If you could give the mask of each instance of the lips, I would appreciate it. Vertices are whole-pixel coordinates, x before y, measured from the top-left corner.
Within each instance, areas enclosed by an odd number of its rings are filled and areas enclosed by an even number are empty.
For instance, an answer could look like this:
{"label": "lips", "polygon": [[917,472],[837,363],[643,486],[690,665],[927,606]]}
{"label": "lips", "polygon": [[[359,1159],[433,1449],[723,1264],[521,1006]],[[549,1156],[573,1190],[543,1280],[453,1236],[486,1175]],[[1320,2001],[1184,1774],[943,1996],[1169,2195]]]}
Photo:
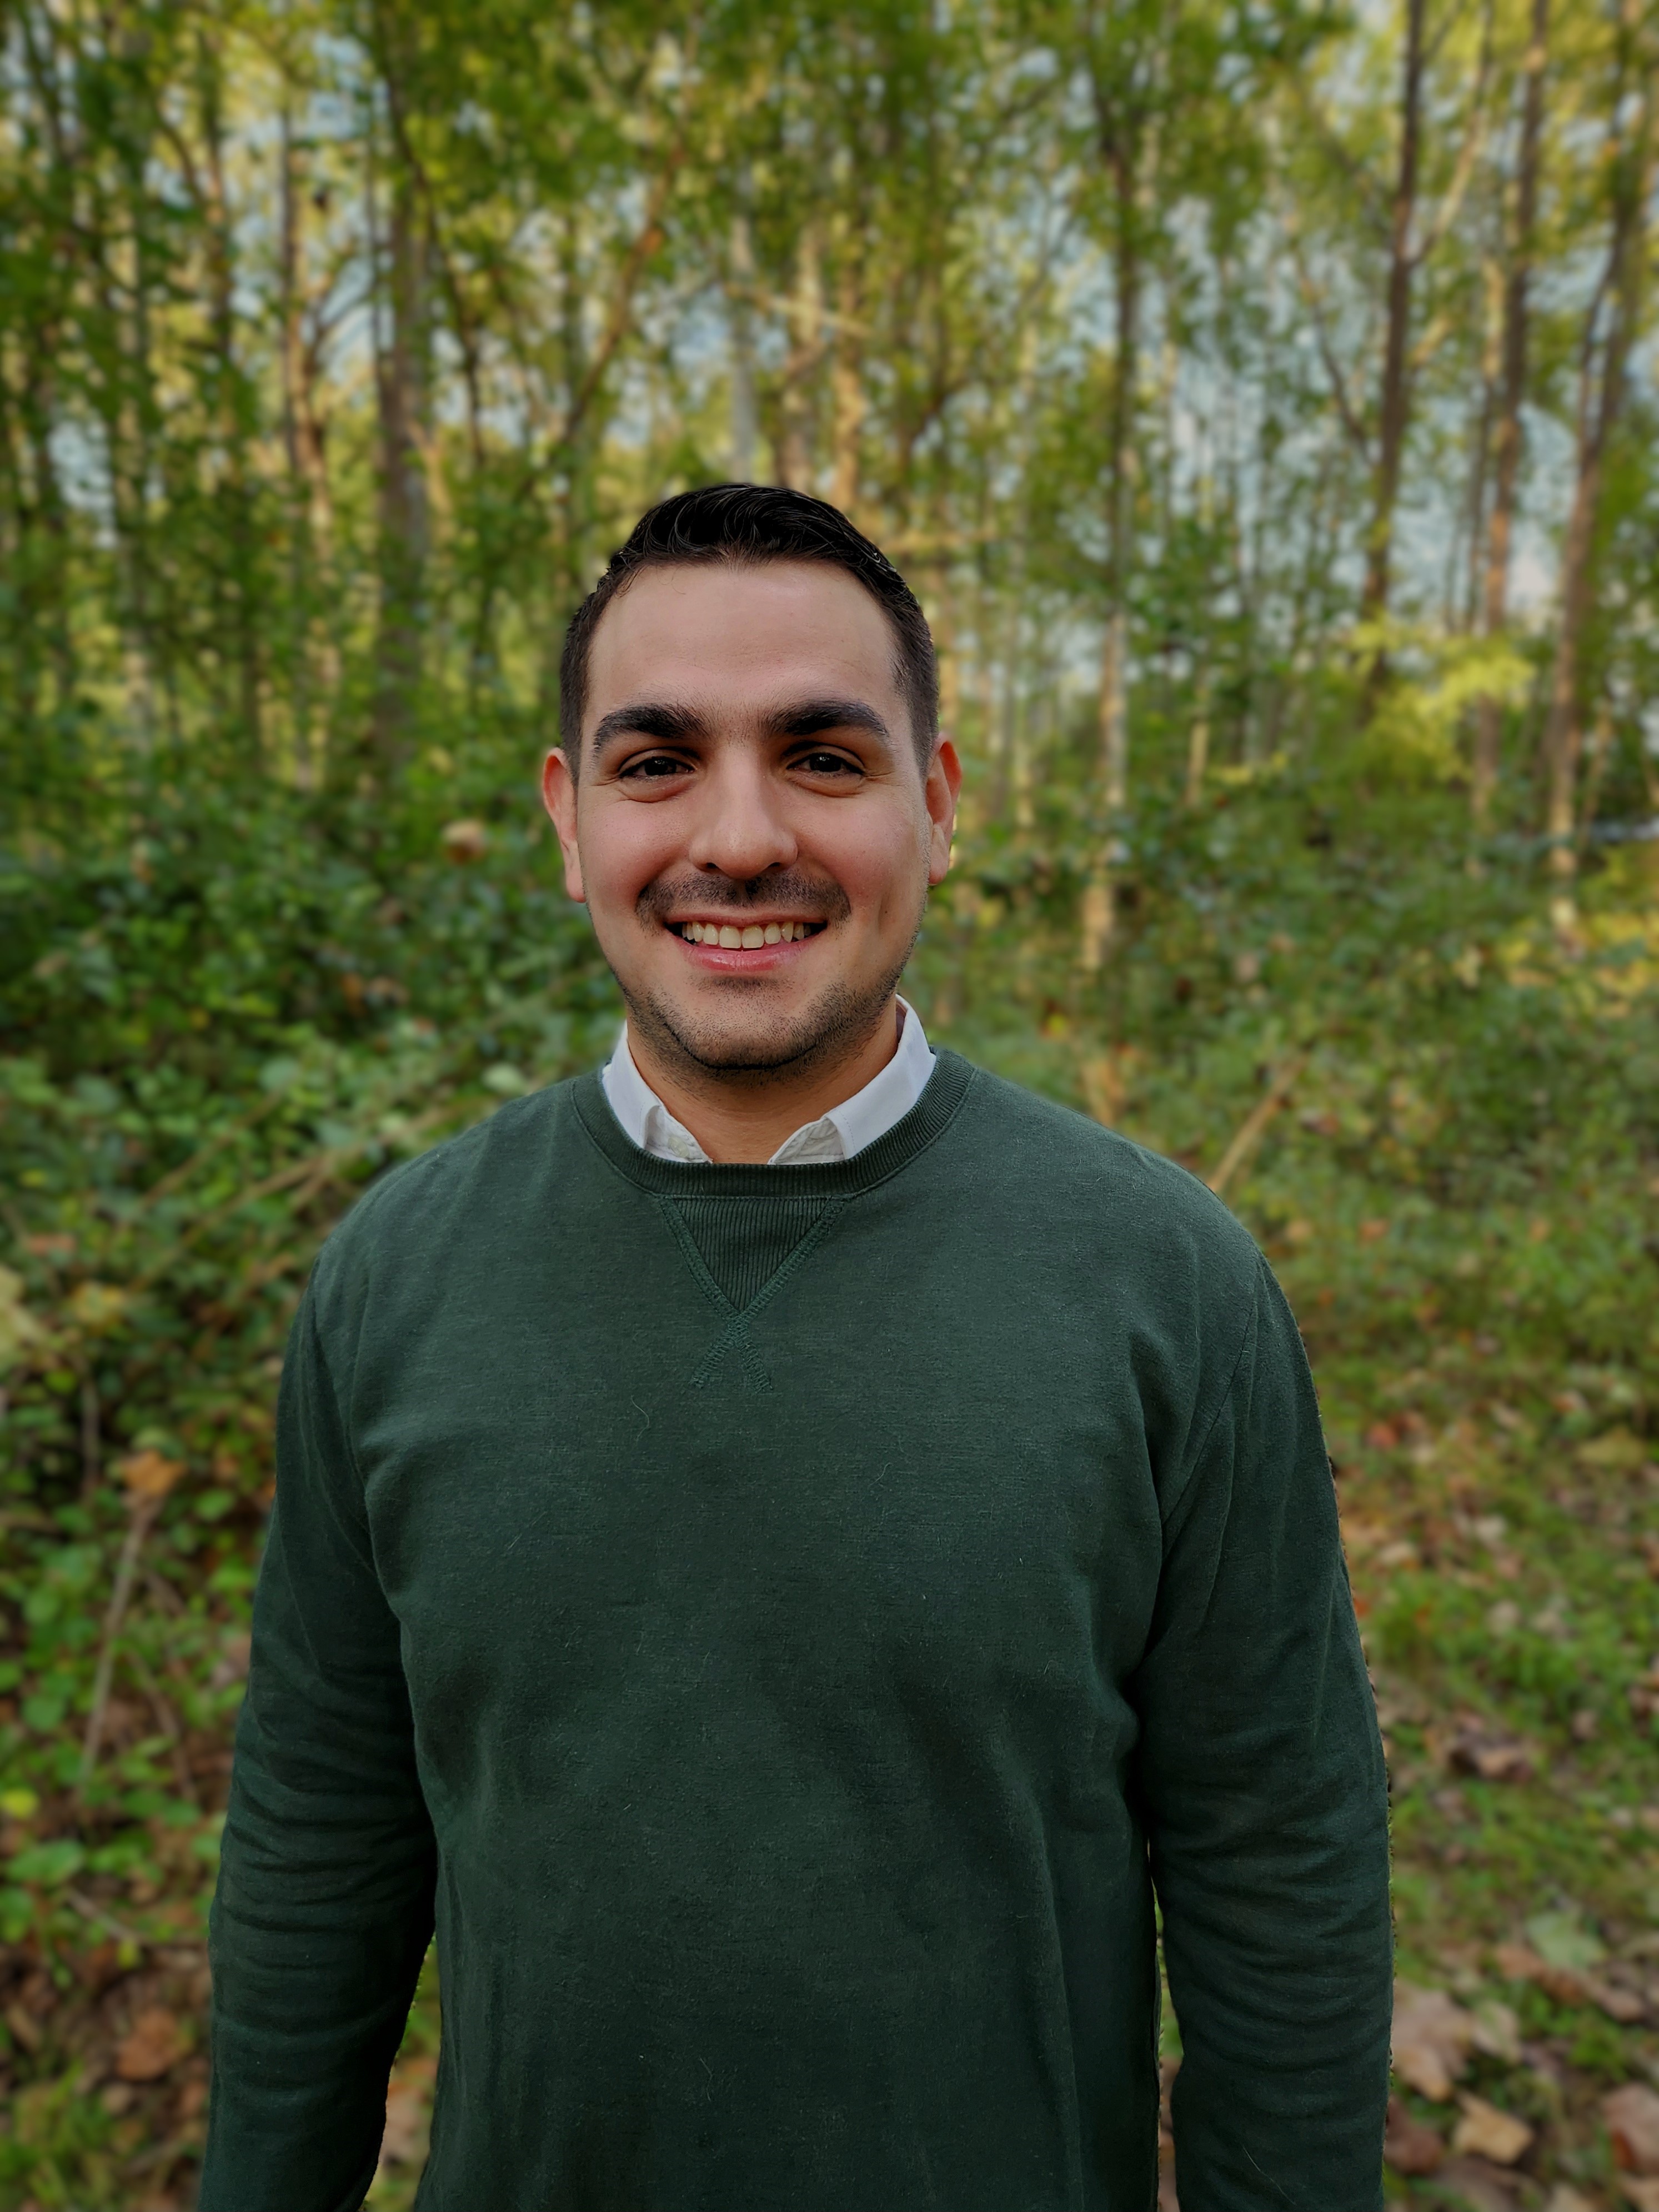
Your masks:
{"label": "lips", "polygon": [[668,924],[671,932],[688,942],[725,950],[752,950],[783,943],[800,941],[822,931],[825,923],[790,921],[745,923],[690,921]]}

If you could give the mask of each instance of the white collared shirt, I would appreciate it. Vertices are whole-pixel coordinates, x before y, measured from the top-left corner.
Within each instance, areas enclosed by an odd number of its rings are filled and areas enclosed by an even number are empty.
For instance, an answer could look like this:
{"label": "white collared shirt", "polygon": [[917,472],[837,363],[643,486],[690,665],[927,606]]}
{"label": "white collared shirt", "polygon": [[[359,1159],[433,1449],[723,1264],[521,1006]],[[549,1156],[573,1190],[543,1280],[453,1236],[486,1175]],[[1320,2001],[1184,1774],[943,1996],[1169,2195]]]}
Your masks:
{"label": "white collared shirt", "polygon": [[[916,1104],[937,1063],[917,1015],[900,999],[901,1028],[897,1048],[885,1066],[855,1095],[792,1133],[766,1164],[772,1166],[807,1165],[850,1159],[890,1129]],[[641,1078],[630,1051],[625,1024],[601,1079],[606,1098],[625,1134],[640,1149],[655,1157],[691,1164],[710,1164],[697,1139],[669,1111]]]}

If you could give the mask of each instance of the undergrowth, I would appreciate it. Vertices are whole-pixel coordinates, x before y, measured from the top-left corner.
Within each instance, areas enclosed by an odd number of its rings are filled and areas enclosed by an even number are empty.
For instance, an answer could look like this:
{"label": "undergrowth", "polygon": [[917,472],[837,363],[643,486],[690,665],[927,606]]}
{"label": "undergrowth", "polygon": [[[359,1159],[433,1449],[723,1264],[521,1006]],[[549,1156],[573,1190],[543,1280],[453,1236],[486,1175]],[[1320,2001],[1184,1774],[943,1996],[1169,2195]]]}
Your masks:
{"label": "undergrowth", "polygon": [[[1659,884],[1634,848],[1587,881],[1577,937],[1548,933],[1533,856],[1496,842],[1474,850],[1450,799],[1328,788],[1271,775],[1145,822],[1116,882],[1115,935],[1099,977],[1078,975],[1074,913],[1083,862],[1057,822],[1041,846],[970,836],[931,913],[908,985],[933,1036],[1213,1176],[1274,1260],[1297,1313],[1321,1386],[1356,1592],[1392,1763],[1401,1973],[1493,2026],[1438,2097],[1402,2078],[1393,2130],[1392,2191],[1477,2204],[1613,2201],[1602,2098],[1622,2081],[1659,2080]],[[286,1325],[316,1244],[374,1174],[520,1093],[600,1059],[619,1008],[529,811],[504,799],[459,824],[415,810],[395,825],[155,788],[85,848],[27,841],[0,859],[0,2069],[12,2122],[0,2145],[0,2208],[188,2203],[205,2101],[204,1932],[271,1468],[271,1410]],[[394,2083],[376,2205],[407,2205],[418,2172],[438,2027],[430,1966]],[[1478,2106],[1522,2122],[1527,2145],[1505,2160],[1469,2118]]]}

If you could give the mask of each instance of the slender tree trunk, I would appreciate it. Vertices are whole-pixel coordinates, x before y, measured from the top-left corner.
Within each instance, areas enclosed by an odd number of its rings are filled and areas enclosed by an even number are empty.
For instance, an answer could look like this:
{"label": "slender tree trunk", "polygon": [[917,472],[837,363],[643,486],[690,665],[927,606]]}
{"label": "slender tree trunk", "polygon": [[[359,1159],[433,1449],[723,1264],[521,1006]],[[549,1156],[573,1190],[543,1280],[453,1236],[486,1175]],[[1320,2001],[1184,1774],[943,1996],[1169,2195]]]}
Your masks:
{"label": "slender tree trunk", "polygon": [[258,759],[262,745],[262,656],[258,612],[258,562],[240,369],[235,353],[234,243],[223,158],[221,56],[204,33],[198,41],[198,59],[202,133],[205,153],[205,236],[210,311],[218,386],[220,434],[223,442],[226,489],[228,497],[234,600],[228,625],[234,637],[241,726],[249,757]]}
{"label": "slender tree trunk", "polygon": [[1127,696],[1128,627],[1127,602],[1132,567],[1133,430],[1139,366],[1140,267],[1137,197],[1137,148],[1127,125],[1115,118],[1097,89],[1103,148],[1113,181],[1116,228],[1115,258],[1116,343],[1108,453],[1108,610],[1102,648],[1098,709],[1103,805],[1110,823],[1108,845],[1097,857],[1083,902],[1079,962],[1085,975],[1101,969],[1115,929],[1115,903],[1111,872],[1118,835],[1115,822],[1127,805],[1129,750]]}
{"label": "slender tree trunk", "polygon": [[1196,686],[1189,727],[1183,804],[1189,810],[1195,808],[1202,802],[1210,749],[1210,678],[1207,668],[1201,672]]}
{"label": "slender tree trunk", "polygon": [[[1366,570],[1361,605],[1362,618],[1374,623],[1387,616],[1391,593],[1393,535],[1411,401],[1409,350],[1414,257],[1413,233],[1418,192],[1426,0],[1406,0],[1406,39],[1401,81],[1400,150],[1391,210],[1384,356],[1379,396],[1376,456]],[[1373,703],[1387,669],[1383,654],[1374,656],[1368,680],[1368,697]]]}
{"label": "slender tree trunk", "polygon": [[[1526,58],[1522,127],[1517,157],[1515,226],[1504,294],[1502,349],[1502,392],[1494,441],[1492,496],[1487,526],[1482,633],[1489,638],[1501,633],[1507,621],[1507,600],[1514,517],[1523,441],[1522,414],[1528,373],[1530,276],[1534,246],[1550,0],[1533,0],[1530,40]],[[1477,704],[1471,776],[1471,810],[1477,828],[1488,820],[1499,770],[1502,714],[1498,701],[1487,696]]]}
{"label": "slender tree trunk", "polygon": [[816,222],[807,222],[799,243],[796,280],[787,307],[790,348],[782,378],[781,432],[777,459],[779,483],[793,489],[810,489],[812,470],[812,380],[823,354],[823,297],[820,241]]}
{"label": "slender tree trunk", "polygon": [[377,645],[374,732],[375,750],[383,770],[395,774],[408,752],[415,696],[421,675],[425,574],[428,545],[428,511],[423,455],[428,405],[426,239],[411,183],[401,165],[396,166],[390,191],[385,273],[391,325],[377,364],[380,428],[380,520],[381,587]]}
{"label": "slender tree trunk", "polygon": [[832,372],[832,459],[831,502],[850,516],[855,514],[859,500],[862,431],[867,406],[863,375],[862,276],[856,241],[859,228],[848,226],[853,234],[843,240],[836,285],[836,322]]}
{"label": "slender tree trunk", "polygon": [[[1583,658],[1586,628],[1593,604],[1594,563],[1607,453],[1626,398],[1628,358],[1640,325],[1644,271],[1647,202],[1653,185],[1656,57],[1638,46],[1639,0],[1625,0],[1621,25],[1625,64],[1614,88],[1612,233],[1603,283],[1598,286],[1584,339],[1575,488],[1562,558],[1561,606],[1542,748],[1547,793],[1545,830],[1549,844],[1552,921],[1564,943],[1577,940],[1577,782],[1583,744]],[[1638,115],[1626,123],[1627,86],[1632,77],[1639,87]],[[1605,310],[1608,327],[1598,349],[1596,327]]]}
{"label": "slender tree trunk", "polygon": [[307,288],[303,182],[294,152],[291,112],[285,102],[280,119],[280,296],[283,435],[295,522],[291,537],[290,593],[295,651],[292,677],[297,779],[303,788],[320,789],[326,775],[328,728],[338,687],[340,660],[333,591],[334,511],[316,388],[315,365],[307,332]]}
{"label": "slender tree trunk", "polygon": [[741,210],[733,217],[730,238],[727,295],[730,336],[730,471],[732,480],[747,483],[753,480],[758,438],[754,319],[755,261],[748,215]]}

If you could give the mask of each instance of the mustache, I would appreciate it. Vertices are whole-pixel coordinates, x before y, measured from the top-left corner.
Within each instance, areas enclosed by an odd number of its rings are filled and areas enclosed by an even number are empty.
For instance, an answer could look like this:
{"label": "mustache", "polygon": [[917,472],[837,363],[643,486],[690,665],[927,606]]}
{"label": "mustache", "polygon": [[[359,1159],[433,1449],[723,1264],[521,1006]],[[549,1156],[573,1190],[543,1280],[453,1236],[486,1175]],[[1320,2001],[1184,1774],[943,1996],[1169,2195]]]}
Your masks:
{"label": "mustache", "polygon": [[660,878],[646,886],[636,899],[636,913],[642,921],[665,924],[678,908],[690,907],[728,908],[734,912],[750,910],[763,904],[769,910],[797,909],[831,922],[849,918],[852,905],[842,888],[830,878],[814,878],[793,870],[744,881],[720,875],[689,874]]}

